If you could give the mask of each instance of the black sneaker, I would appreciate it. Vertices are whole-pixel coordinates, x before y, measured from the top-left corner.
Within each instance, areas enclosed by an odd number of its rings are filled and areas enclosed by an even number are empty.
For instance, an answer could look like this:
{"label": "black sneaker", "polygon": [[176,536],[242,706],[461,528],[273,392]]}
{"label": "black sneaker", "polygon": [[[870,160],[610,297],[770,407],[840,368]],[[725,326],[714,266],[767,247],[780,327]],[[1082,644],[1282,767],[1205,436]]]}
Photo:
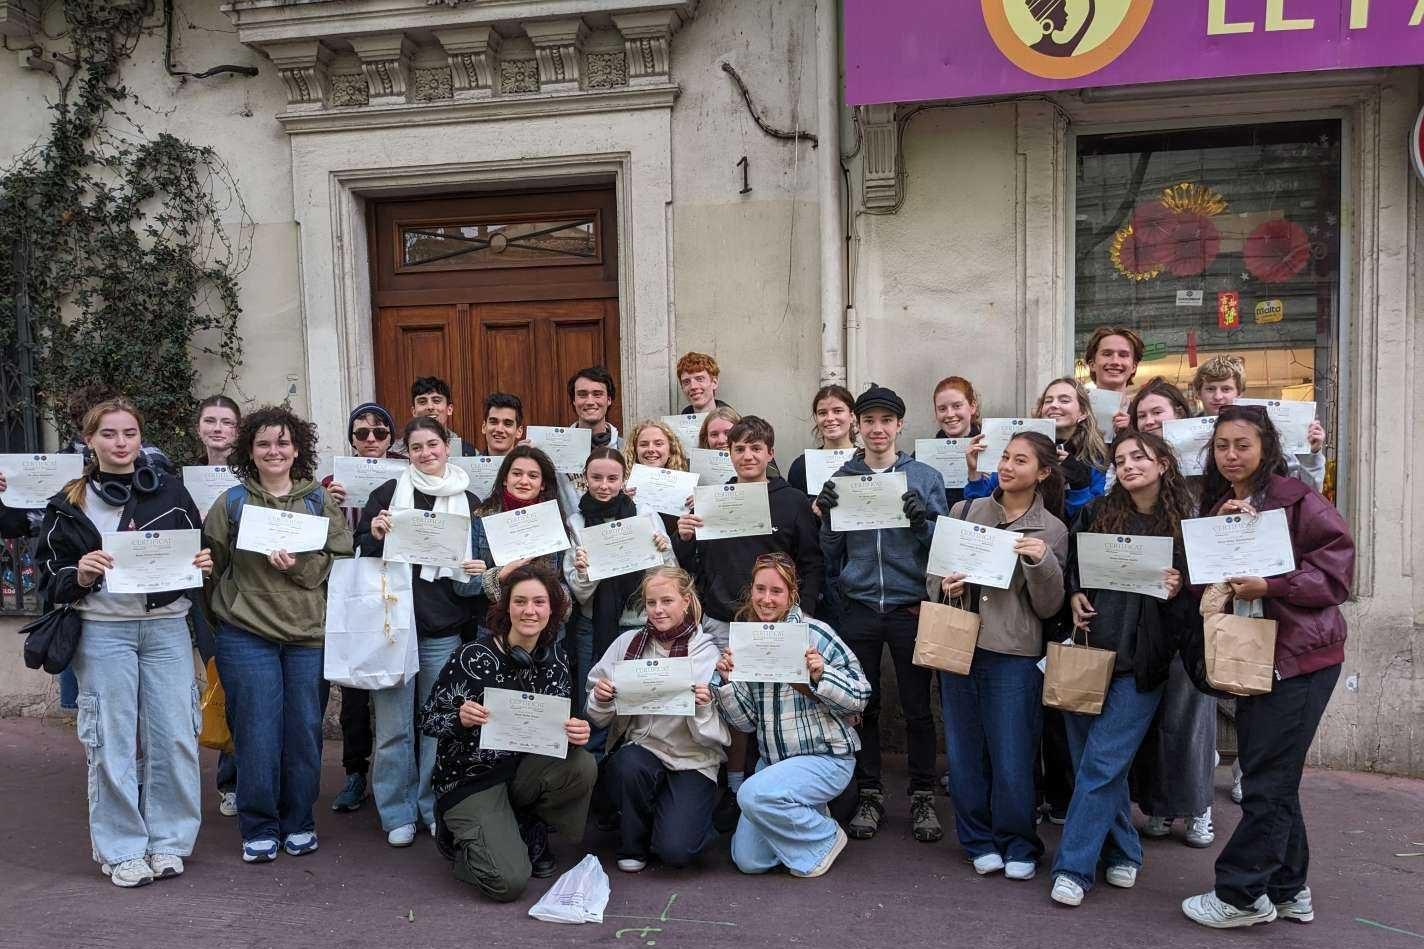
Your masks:
{"label": "black sneaker", "polygon": [[861,789],[856,813],[849,823],[847,830],[850,836],[857,839],[869,839],[874,837],[884,816],[884,803],[883,791],[876,789]]}
{"label": "black sneaker", "polygon": [[939,841],[943,836],[943,831],[934,807],[934,792],[929,790],[913,791],[911,805],[912,827],[913,835],[917,841],[929,843]]}
{"label": "black sneaker", "polygon": [[365,776],[361,774],[348,774],[345,785],[332,802],[331,809],[335,812],[353,812],[361,808],[366,797],[367,783]]}
{"label": "black sneaker", "polygon": [[520,825],[521,836],[526,844],[531,865],[531,876],[542,879],[550,877],[555,873],[556,859],[549,844],[547,824],[535,818]]}
{"label": "black sneaker", "polygon": [[741,814],[736,793],[727,789],[723,794],[713,814],[712,820],[715,830],[721,834],[728,834],[735,830]]}

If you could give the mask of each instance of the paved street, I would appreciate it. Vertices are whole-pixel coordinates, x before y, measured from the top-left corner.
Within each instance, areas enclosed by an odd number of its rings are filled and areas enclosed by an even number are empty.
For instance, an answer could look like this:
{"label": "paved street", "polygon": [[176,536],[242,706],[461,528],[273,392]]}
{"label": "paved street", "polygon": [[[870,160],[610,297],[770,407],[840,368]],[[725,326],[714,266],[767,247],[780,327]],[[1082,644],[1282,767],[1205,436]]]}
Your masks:
{"label": "paved street", "polygon": [[[427,837],[405,851],[386,847],[371,804],[355,815],[333,815],[327,805],[340,784],[339,743],[328,743],[324,795],[318,811],[319,853],[260,866],[241,864],[235,821],[219,816],[210,778],[215,756],[205,750],[205,824],[186,876],[130,892],[110,886],[90,861],[84,805],[85,774],[79,746],[62,720],[0,720],[0,947],[229,947],[705,946],[715,941],[747,946],[879,947],[884,945],[1001,947],[1066,946],[1198,947],[1243,944],[1300,947],[1424,947],[1424,856],[1395,856],[1424,852],[1424,781],[1328,772],[1309,772],[1303,790],[1310,829],[1317,922],[1308,927],[1282,922],[1236,934],[1207,932],[1186,921],[1177,908],[1181,898],[1208,887],[1215,850],[1193,851],[1177,840],[1149,843],[1140,884],[1129,892],[1099,886],[1076,911],[1051,904],[1046,873],[1028,884],[976,877],[952,841],[923,846],[912,840],[898,776],[885,829],[872,843],[853,842],[829,876],[808,882],[780,874],[751,879],[733,870],[724,839],[697,871],[620,874],[612,868],[612,840],[591,830],[588,842],[613,876],[605,924],[567,927],[533,921],[526,914],[546,882],[542,880],[517,905],[493,906],[453,879]],[[1219,844],[1236,820],[1221,769],[1216,809]],[[584,852],[556,839],[561,872]],[[950,827],[948,800],[940,797],[942,818]],[[1051,853],[1058,829],[1044,828]]]}

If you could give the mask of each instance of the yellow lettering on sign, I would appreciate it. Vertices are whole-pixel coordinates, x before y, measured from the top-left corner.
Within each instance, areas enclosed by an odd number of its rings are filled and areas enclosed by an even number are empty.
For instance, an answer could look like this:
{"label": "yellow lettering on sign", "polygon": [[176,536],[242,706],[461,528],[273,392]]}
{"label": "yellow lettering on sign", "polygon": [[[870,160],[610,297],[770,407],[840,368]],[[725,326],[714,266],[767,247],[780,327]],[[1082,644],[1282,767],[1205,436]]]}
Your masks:
{"label": "yellow lettering on sign", "polygon": [[1369,0],[1351,0],[1350,9],[1350,29],[1364,29],[1368,27],[1369,9]]}
{"label": "yellow lettering on sign", "polygon": [[1409,22],[1410,27],[1420,26],[1424,21],[1424,0],[1419,0]]}
{"label": "yellow lettering on sign", "polygon": [[[1254,32],[1255,27],[1254,21],[1247,21],[1227,22],[1226,17],[1226,0],[1208,0],[1208,35],[1222,35]],[[1420,0],[1421,5],[1424,5],[1424,0]]]}
{"label": "yellow lettering on sign", "polygon": [[1314,28],[1316,21],[1312,18],[1287,19],[1285,15],[1285,0],[1266,0],[1266,12],[1265,31],[1287,31],[1310,30]]}

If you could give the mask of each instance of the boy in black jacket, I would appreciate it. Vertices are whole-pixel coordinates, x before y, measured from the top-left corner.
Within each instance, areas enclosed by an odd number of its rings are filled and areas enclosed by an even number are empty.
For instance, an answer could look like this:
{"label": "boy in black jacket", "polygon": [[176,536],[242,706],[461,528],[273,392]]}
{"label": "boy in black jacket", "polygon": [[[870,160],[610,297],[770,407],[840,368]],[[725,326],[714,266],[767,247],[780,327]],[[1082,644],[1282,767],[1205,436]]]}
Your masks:
{"label": "boy in black jacket", "polygon": [[[797,570],[803,612],[817,604],[825,575],[819,537],[819,522],[811,510],[810,499],[779,476],[767,476],[774,457],[774,429],[759,416],[743,416],[728,432],[728,446],[738,483],[767,483],[773,533],[766,535],[703,541],[695,540],[695,530],[703,524],[700,516],[691,512],[679,518],[674,550],[679,561],[695,578],[704,613],[702,626],[723,651],[728,647],[730,624],[750,580],[755,559],[765,553],[780,552],[791,558]],[[720,831],[735,824],[735,795],[744,777],[748,735],[734,730],[727,762],[728,790],[715,821]]]}

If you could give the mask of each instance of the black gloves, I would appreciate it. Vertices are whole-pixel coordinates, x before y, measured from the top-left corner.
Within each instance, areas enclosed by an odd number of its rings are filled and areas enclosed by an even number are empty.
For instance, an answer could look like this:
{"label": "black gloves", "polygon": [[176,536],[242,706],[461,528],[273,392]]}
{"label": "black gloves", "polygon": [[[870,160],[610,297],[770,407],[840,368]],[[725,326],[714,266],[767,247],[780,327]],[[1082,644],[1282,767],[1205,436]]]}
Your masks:
{"label": "black gloves", "polygon": [[829,511],[838,505],[838,493],[832,480],[827,480],[815,500],[816,506],[823,516],[828,515]]}
{"label": "black gloves", "polygon": [[903,512],[910,522],[910,528],[920,530],[927,522],[928,512],[925,502],[916,491],[911,490],[902,495],[903,507]]}

